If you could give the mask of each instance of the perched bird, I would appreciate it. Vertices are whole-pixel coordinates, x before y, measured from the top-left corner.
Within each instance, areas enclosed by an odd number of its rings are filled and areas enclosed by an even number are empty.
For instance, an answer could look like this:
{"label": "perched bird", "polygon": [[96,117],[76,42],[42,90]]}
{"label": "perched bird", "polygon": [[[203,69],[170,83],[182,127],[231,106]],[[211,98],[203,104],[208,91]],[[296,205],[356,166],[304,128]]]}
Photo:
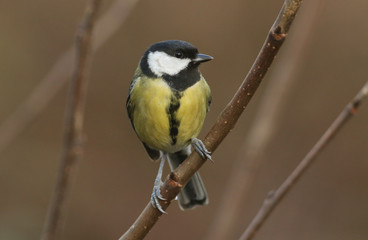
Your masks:
{"label": "perched bird", "polygon": [[[198,49],[188,42],[177,40],[169,40],[156,43],[150,46],[143,55],[137,68],[130,87],[126,105],[129,118],[137,135],[142,142],[149,156],[153,160],[161,159],[159,170],[155,181],[151,198],[151,204],[161,212],[165,213],[159,203],[158,199],[165,200],[160,192],[162,172],[166,157],[172,170],[179,166],[191,152],[191,146],[205,159],[211,159],[210,153],[205,147],[201,140],[196,138],[200,131],[211,102],[211,93],[208,85],[198,69],[199,64],[214,59],[210,56],[198,53]],[[203,205],[208,203],[208,197],[199,173],[197,172],[186,185],[178,196],[179,205],[182,210],[195,207],[197,205]]]}

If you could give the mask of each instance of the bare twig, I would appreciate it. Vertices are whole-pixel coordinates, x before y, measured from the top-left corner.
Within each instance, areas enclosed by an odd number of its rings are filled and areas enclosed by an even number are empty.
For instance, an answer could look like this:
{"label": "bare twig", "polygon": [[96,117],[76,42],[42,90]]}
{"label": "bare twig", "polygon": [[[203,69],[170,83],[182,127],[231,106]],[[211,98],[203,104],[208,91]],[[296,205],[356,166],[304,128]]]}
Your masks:
{"label": "bare twig", "polygon": [[101,0],[90,0],[88,4],[84,18],[77,32],[75,45],[76,55],[74,70],[70,83],[68,95],[68,100],[66,108],[65,127],[64,140],[60,163],[59,171],[52,199],[48,213],[42,238],[43,240],[56,239],[64,221],[66,203],[72,179],[75,174],[76,163],[82,158],[84,108],[87,89],[87,75],[91,56],[90,52],[91,44],[91,38],[95,21],[101,2]]}
{"label": "bare twig", "polygon": [[275,207],[278,205],[285,195],[303,174],[317,156],[322,150],[332,139],[352,116],[357,112],[358,108],[363,100],[368,94],[368,80],[363,87],[355,97],[344,109],[326,131],[313,147],[299,164],[289,176],[275,192],[274,191],[270,192],[268,196],[265,200],[261,208],[251,222],[239,240],[250,240],[265,221]]}
{"label": "bare twig", "polygon": [[297,25],[293,27],[303,30],[290,37],[288,43],[283,50],[283,57],[278,59],[274,66],[270,80],[266,87],[249,132],[245,138],[244,143],[233,164],[233,167],[229,175],[228,181],[219,206],[216,211],[216,214],[210,227],[206,239],[211,240],[233,239],[234,235],[234,227],[239,220],[238,213],[248,198],[248,194],[251,189],[259,168],[264,159],[263,155],[264,151],[278,126],[282,110],[292,86],[296,79],[296,75],[302,65],[309,41],[323,8],[323,1],[312,1],[304,4],[303,11],[299,13]]}
{"label": "bare twig", "polygon": [[[70,48],[62,55],[30,95],[0,126],[0,152],[4,150],[7,146],[23,132],[26,128],[48,105],[50,101],[65,84],[72,71],[74,52],[72,48]],[[92,47],[92,52],[96,52],[120,27],[128,15],[135,4],[139,0],[116,0],[96,24],[95,31],[95,35]]]}
{"label": "bare twig", "polygon": [[[291,24],[301,4],[302,0],[286,0],[276,20],[271,28],[266,40],[255,61],[252,67],[248,73],[242,84],[230,102],[223,111],[216,122],[203,141],[209,151],[214,152],[215,150],[235,125],[240,116],[248,104],[261,82],[286,37]],[[165,211],[170,203],[180,191],[185,184],[199,168],[206,162],[194,151],[180,166],[167,177],[161,189],[161,192],[166,201],[159,202]],[[124,240],[143,239],[157,221],[162,213],[153,207],[149,202],[143,211],[132,226],[129,229],[119,240]]]}

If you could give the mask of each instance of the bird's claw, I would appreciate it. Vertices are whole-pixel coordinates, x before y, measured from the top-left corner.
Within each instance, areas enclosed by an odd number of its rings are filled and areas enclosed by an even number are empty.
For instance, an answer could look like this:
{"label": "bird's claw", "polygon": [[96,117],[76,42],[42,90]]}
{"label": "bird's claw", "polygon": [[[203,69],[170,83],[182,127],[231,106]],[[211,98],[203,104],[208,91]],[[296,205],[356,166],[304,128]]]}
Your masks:
{"label": "bird's claw", "polygon": [[160,182],[157,184],[156,182],[153,188],[153,190],[151,196],[151,204],[153,207],[158,209],[161,213],[166,214],[167,214],[167,212],[163,210],[162,206],[160,205],[159,200],[161,200],[165,201],[166,199],[161,195],[160,188],[162,184],[162,182]]}
{"label": "bird's claw", "polygon": [[193,138],[191,142],[194,148],[203,159],[209,159],[212,163],[213,161],[211,156],[211,152],[207,150],[205,146],[202,141],[196,138]]}

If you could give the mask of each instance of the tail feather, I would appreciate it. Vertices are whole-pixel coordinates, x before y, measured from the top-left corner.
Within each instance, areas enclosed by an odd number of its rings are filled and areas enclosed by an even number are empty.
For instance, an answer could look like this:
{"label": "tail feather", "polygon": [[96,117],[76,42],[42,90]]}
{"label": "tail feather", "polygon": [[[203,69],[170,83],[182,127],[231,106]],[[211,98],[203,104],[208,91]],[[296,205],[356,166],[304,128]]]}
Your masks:
{"label": "tail feather", "polygon": [[[207,193],[202,180],[198,172],[196,172],[179,194],[178,197],[178,202],[181,209],[184,210],[193,208],[199,205],[204,205],[208,204],[208,198]],[[189,145],[187,148],[181,151],[174,153],[168,154],[168,160],[171,170],[175,169],[188,157],[191,152]]]}

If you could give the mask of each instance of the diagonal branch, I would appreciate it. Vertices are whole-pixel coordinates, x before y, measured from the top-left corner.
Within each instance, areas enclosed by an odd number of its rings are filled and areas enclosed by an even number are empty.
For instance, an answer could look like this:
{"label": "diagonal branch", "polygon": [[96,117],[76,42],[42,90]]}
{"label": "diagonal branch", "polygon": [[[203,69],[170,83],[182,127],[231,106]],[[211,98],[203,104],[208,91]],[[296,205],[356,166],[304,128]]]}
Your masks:
{"label": "diagonal branch", "polygon": [[239,211],[246,203],[249,197],[249,193],[254,183],[255,178],[261,165],[264,161],[264,153],[280,122],[282,113],[279,109],[283,109],[289,94],[297,78],[296,76],[302,65],[308,44],[318,23],[318,19],[322,14],[325,1],[312,1],[304,4],[302,13],[299,13],[296,29],[303,29],[297,33],[290,36],[288,44],[283,48],[284,56],[277,61],[274,65],[270,81],[266,86],[262,97],[259,102],[255,116],[248,133],[245,137],[244,142],[237,156],[232,164],[233,166],[231,171],[219,205],[216,209],[212,224],[210,224],[206,238],[208,240],[214,240],[231,239],[234,235],[234,226],[240,220],[238,216]]}
{"label": "diagonal branch", "polygon": [[[282,8],[278,16],[270,30],[265,42],[260,51],[252,67],[238,90],[231,101],[225,108],[212,128],[203,141],[209,151],[214,152],[221,142],[234,127],[240,116],[252,98],[274,59],[284,40],[299,8],[303,0],[285,0]],[[170,203],[180,191],[182,187],[205,162],[195,151],[180,166],[167,177],[161,189],[161,192],[166,201],[159,202],[165,211]],[[143,239],[158,220],[162,213],[153,207],[149,202],[143,211],[134,223],[124,235],[119,240]]]}
{"label": "diagonal branch", "polygon": [[43,240],[56,239],[64,222],[65,215],[66,203],[71,183],[76,171],[76,163],[82,158],[83,148],[83,134],[84,112],[87,87],[87,76],[91,57],[90,53],[92,34],[97,13],[101,4],[101,0],[90,0],[88,4],[84,18],[77,32],[75,41],[76,59],[74,68],[74,72],[70,81],[68,96],[68,100],[66,108],[65,126],[64,139],[58,175],[53,195],[47,216],[42,238]]}
{"label": "diagonal branch", "polygon": [[270,192],[268,197],[264,201],[263,205],[251,222],[248,227],[242,235],[240,240],[248,240],[252,239],[254,235],[266,220],[275,207],[277,206],[286,194],[291,188],[298,180],[307,169],[316,157],[355,113],[357,112],[358,108],[363,100],[368,94],[368,80],[363,87],[358,93],[352,101],[348,103],[348,104],[331,125],[304,158],[289,176],[275,192],[274,191]]}

